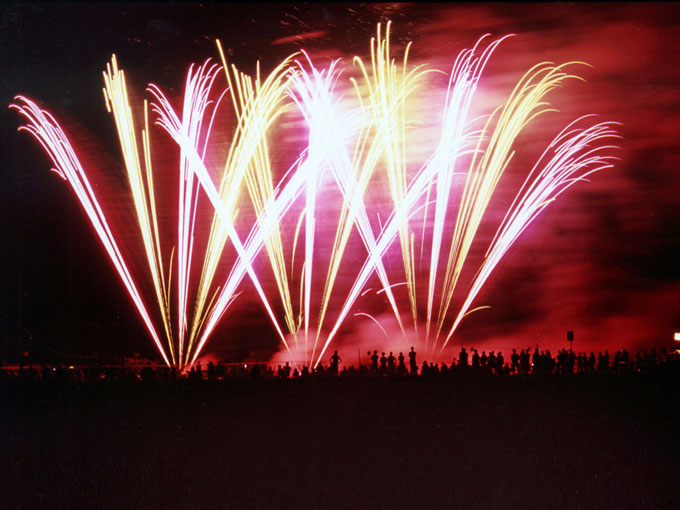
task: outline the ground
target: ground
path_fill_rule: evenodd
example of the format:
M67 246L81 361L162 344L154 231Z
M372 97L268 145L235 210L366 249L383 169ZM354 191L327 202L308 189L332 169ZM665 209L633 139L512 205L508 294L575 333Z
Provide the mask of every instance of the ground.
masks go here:
M172 384L116 382L59 384L5 382L0 385L0 457L2 461L0 496L4 508L407 508L439 507L456 508L677 508L680 503L679 377L582 375L569 377L527 378L514 377L298 380L250 382L232 381L202 381Z

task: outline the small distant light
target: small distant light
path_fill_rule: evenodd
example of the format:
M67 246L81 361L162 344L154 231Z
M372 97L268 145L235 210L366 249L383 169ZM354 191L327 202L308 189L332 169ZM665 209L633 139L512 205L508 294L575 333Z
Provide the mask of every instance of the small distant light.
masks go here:
M244 364L244 368L247 368L249 366L246 364Z
M680 332L676 332L674 335L674 340L680 342Z

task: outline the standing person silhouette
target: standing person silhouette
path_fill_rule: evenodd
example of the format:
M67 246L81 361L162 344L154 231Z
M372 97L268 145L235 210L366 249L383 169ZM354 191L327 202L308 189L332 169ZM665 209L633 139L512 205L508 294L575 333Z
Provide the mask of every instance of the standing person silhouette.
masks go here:
M515 374L519 372L520 362L520 358L519 354L515 351L517 350L513 348L511 356L511 373Z
M465 348L466 347L462 347L460 353L459 352L458 365L461 367L467 367L468 365L468 354Z
M388 372L393 375L396 371L396 359L393 354L391 351L387 359L388 367Z
M385 352L382 352L380 358L380 374L384 376L387 372L387 357L385 356Z
M409 353L410 373L413 375L417 375L418 371L418 368L416 358L416 353L413 346L411 349Z
M405 358L402 351L401 353L400 351L398 358L398 362L397 371L400 375L404 375L406 373Z
M372 372L377 373L378 371L378 360L379 358L377 354L377 350L373 350L373 355L369 358L371 359L371 363L370 367Z
M330 359L330 371L331 375L338 375L339 365L340 362L342 361L338 354L338 351L336 350Z

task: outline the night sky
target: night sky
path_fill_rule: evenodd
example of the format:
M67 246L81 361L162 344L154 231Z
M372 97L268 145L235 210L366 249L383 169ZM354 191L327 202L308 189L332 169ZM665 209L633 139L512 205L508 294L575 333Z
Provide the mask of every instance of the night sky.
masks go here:
M586 82L571 81L549 97L560 112L539 121L523 139L509 176L524 174L563 125L581 115L595 113L602 120L621 122L620 162L571 189L547 209L514 246L475 303L492 307L467 318L453 342L488 350L540 345L552 349L567 347L566 330L576 331L575 351L670 346L673 332L680 330L680 136L680 6L673 4L541 4L533 5L366 4L96 5L17 5L0 7L0 120L1 192L0 255L2 304L1 331L3 356L11 357L24 348L83 356L139 353L156 357L152 342L68 186L49 171L51 163L31 136L16 132L21 118L7 107L18 92L39 101L57 117L78 150L114 184L124 185L122 162L113 123L102 100L102 70L113 52L128 74L129 84L140 97L147 83L154 82L170 94L180 91L189 64L219 57L213 40L220 38L230 61L246 72L253 72L258 58L267 71L297 49L306 48L318 66L331 58L369 57L369 41L378 22L393 20L394 53L398 55L406 42L414 41L410 62L448 71L459 51L473 45L485 32L497 37L513 33L495 52L482 79L478 107L486 112L502 102L525 71L538 62L584 61L591 65L576 71ZM264 361L279 345L259 302L247 292L227 313L206 351L228 359L250 353ZM371 322L349 322L335 348L348 351L405 348L401 343L383 343ZM498 202L501 207L505 188L501 184ZM389 331L390 318L380 315Z

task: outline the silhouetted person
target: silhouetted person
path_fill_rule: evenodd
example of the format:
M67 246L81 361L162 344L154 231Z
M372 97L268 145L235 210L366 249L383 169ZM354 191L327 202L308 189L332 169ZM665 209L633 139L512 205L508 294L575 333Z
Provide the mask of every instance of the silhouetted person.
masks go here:
M520 369L523 374L527 374L530 372L531 368L530 355L528 350L522 349L520 353Z
M514 375L515 374L519 372L520 362L520 357L518 353L517 354L516 349L513 348L511 356L511 371Z
M614 356L614 363L612 366L615 372L620 372L623 368L623 351L619 349Z
M379 372L378 371L378 362L379 358L377 352L377 350L374 350L372 356L370 357L371 361L371 371L375 373Z
M413 346L409 353L410 373L415 376L418 372L418 370L416 358L416 353Z
M494 351L491 351L488 357L488 367L490 372L495 373L496 373L496 366L497 360Z
M401 353L400 351L398 358L398 362L397 371L400 375L404 375L406 373L405 358L402 351Z
M467 367L468 365L468 354L465 348L466 347L462 347L460 353L459 352L458 365L461 367Z
M331 356L330 361L330 370L331 375L338 375L339 364L341 361L341 359L338 354L338 351L334 351L334 354Z
M537 370L537 366L540 367L540 354L538 348L537 346L532 357L532 361L533 367L532 371L536 371Z
M498 351L500 352L496 355L496 372L497 374L501 374L503 373L504 365L504 356L503 358L502 352Z
M385 356L385 352L382 352L380 358L380 374L382 375L386 374L387 370L387 357Z
M545 353L543 366L544 364L545 373L549 374L553 373L553 371L555 367L555 363L551 355L550 350L546 350Z
M392 352L390 352L388 357L387 359L388 373L393 374L396 372L396 358L394 357Z
M477 370L480 366L480 357L477 350L473 348L472 363L472 367Z

